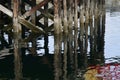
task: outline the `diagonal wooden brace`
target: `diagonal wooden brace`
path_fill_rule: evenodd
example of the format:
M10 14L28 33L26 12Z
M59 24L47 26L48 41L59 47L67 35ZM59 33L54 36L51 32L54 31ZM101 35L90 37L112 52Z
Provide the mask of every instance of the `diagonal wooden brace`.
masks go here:
M18 19L19 23L20 23L30 29L34 32L39 33L45 33L45 31L41 28L37 26L36 26L30 22L21 17L18 17L19 21Z
M13 17L13 15L12 11L8 9L0 4L0 11L1 11L6 14L10 17Z
M30 10L24 13L23 16L25 18L29 17L29 16L35 12L35 11L39 9L50 1L51 0L45 0L41 2L34 7Z
M30 22L26 20L22 17L18 16L19 22L20 23L30 29L34 32L41 33L45 33L45 31L41 28L37 26L36 26ZM1 11L6 14L10 17L13 17L13 15L12 11L6 8L0 4L0 11Z

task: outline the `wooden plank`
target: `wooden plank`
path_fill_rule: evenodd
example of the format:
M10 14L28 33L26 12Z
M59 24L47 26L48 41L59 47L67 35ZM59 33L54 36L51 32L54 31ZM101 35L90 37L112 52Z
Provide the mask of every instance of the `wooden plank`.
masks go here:
M54 20L54 16L52 14L48 13L43 14L42 12L43 16L52 20Z
M19 16L18 17L19 24L20 22L21 24L35 32L40 33L38 32L43 33L45 33L45 31L41 28L37 26L36 26L30 22L29 22L23 18ZM0 6L0 11L1 11L6 14L10 17L13 17L13 15L12 11L8 9L1 5Z
M39 33L45 33L45 31L41 28L37 26L36 26L30 22L29 22L23 18L21 17L19 17L19 23L20 23L33 31Z
M0 51L0 60L2 56L3 57L13 54L13 53L8 52L11 50L9 49L4 49ZM11 49L12 49L12 48L11 47Z
M6 14L10 17L13 17L13 15L12 11L11 11L2 5L0 3L0 11L1 11Z
M49 2L51 0L45 0L43 1L34 7L30 10L23 14L23 17L26 18L32 14L37 10Z
M40 17L45 17L50 19L53 20L54 20L54 16L50 13L51 11L46 10L48 11L46 11L42 9L37 10L40 11L42 16ZM40 15L39 14L39 16L40 16Z

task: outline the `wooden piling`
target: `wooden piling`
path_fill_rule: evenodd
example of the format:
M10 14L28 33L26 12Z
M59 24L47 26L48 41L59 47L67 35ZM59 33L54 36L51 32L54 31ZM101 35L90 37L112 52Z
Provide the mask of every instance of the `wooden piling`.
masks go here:
M32 43L32 47L31 51L32 55L37 55L37 50L36 52L37 46L36 42L36 38L37 37L33 38ZM31 24L32 22L35 26L36 24L36 15L37 15L35 11L31 16ZM31 1L32 3L31 7L34 8L32 7L36 6L36 0L33 0Z
M64 48L63 61L63 79L66 80L67 80L67 72L68 74L67 70L67 66L68 62L67 63L68 55L67 57L68 47L68 34L66 34L63 36L64 44Z
M89 41L90 45L90 63L94 62L93 61L92 58L94 54L93 51L94 53L94 46L93 45L94 41L93 43L94 37L94 33L93 35L94 29L94 24L93 26L94 20L94 2L95 1L91 0L90 5L90 15L89 19L90 33L90 43Z
M59 12L58 9L59 11L59 6L58 2L60 2L58 0L54 0L54 34L57 35L60 33L59 28L60 23L59 22L60 18L59 16Z
M104 53L105 39L105 28L106 18L105 5L105 0L102 0L101 5L102 3L101 7L102 5L101 12L102 10L101 18L102 16L101 23L102 23L101 26L102 30L101 28L101 52L100 50L101 54L100 55L101 63L104 63L105 62Z
M53 4L54 2L54 76L55 76L54 80L60 80L60 65L59 60L60 62L60 56L58 55L62 54L60 52L60 45L61 47L60 40L60 34L59 36L60 32L60 21L59 8L60 8L59 5L59 3L60 5L59 0L54 0Z
M79 34L80 40L80 46L79 44L80 48L80 53L83 54L83 43L84 31L84 20L85 22L84 15L84 11L85 13L84 9L84 5L80 5L80 36Z
M68 24L67 17L68 19L67 12L67 1L65 0L63 0L63 33L68 34Z
M85 38L84 39L84 45L83 43L84 47L84 58L85 60L84 59L85 67L89 66L88 65L88 56L87 58L88 54L88 34L89 30L88 32L89 24L89 13L90 1L88 0L86 0L85 13L85 24L84 29L85 33L84 31Z
M78 37L77 39L78 35L78 5L77 0L74 0L74 57L75 55L74 59L75 69L75 74L77 74L78 64L78 51L77 53L78 45Z
M67 17L68 19L67 12L67 1L65 0L63 0L63 31L64 37L63 35L64 44L64 48L63 61L63 79L66 80L67 80L67 74L68 74L67 70L67 66L68 62L67 63L68 55L67 57L68 47L68 24Z
M103 5L102 7L100 7L104 2L104 0L53 0L54 7L50 8L49 9L48 3L52 0L42 0L40 3L36 4L36 0L21 0L24 2L21 4L23 9L19 10L18 8L20 3L19 0L13 0L14 5L13 10L9 9L1 4L0 5L0 11L1 11L6 14L12 19L13 17L13 29L12 31L12 27L10 28L9 29L9 24L7 24L7 30L6 28L2 31L1 32L2 38L5 30L11 31L12 32L13 31L14 35L14 46L15 66L15 73L16 75L15 80L19 80L22 79L22 69L20 61L21 61L21 52L20 50L21 46L21 42L26 42L24 43L32 42L32 45L33 49L31 49L31 54L32 52L35 56L36 54L36 38L42 34L44 35L44 43L45 55L49 55L48 43L48 39L49 33L53 33L53 29L54 31L54 72L55 80L59 80L64 79L64 80L73 79L74 73L77 74L78 66L81 63L78 60L79 55L82 56L83 60L81 60L82 66L87 67L89 61L88 57L88 53L92 59L90 62L92 63L93 62L98 58L102 57L103 59L103 54L98 55L98 53L103 53L104 41L105 23L105 12L99 12L103 9ZM27 28L28 29L30 34L26 36L24 29L23 27L21 30L21 25ZM25 8L26 4L30 6L28 7L31 8L27 12ZM53 22L50 26L49 24L49 19L53 21ZM89 48L88 41L90 45L90 54L88 51L88 46ZM44 19L43 23L39 20ZM22 13L22 15L20 11L24 11ZM2 26L5 25L3 22ZM36 16L36 11L38 12ZM62 61L64 63L61 65ZM61 53L63 53L63 57L62 55ZM77 9L81 8L80 9L80 10ZM81 48L80 49L80 50L77 49ZM102 14L102 19L101 17Z
M48 42L49 44L48 40L49 42L48 33L47 31L46 34L44 34L44 45L45 51L45 55L48 55L49 53ZM48 17L44 17L44 23L45 29L49 29L48 28L48 24L49 22L48 21ZM48 5L47 3L44 7L44 10L46 14L48 11ZM48 30L44 30L46 31Z
M62 45L58 42L60 42L59 38L60 39L58 35L53 36L55 37L54 40L54 49L55 47L54 54L54 72L55 80L60 80L60 73L61 75L60 68L61 70L60 60L61 56L59 55L61 54L60 51L60 45Z
M21 26L18 22L18 15L20 14L19 9L19 4L20 4L19 0L14 0L13 3L13 26L14 40L14 61L15 67L14 65L15 69L15 80L21 80L22 78L22 70L21 57L21 49L20 51L21 47L21 42L20 44L21 40L21 33L22 29L21 31Z
M75 67L74 64L74 60L75 62L74 57L74 41L73 28L74 30L73 26L74 18L73 20L74 12L74 0L71 0L67 3L69 3L68 6L68 16L69 14L68 19L68 30L69 34L68 35L68 51L69 49L68 54L68 61L69 67L68 67L70 70L69 74L75 73L74 72ZM72 77L71 75L70 77Z

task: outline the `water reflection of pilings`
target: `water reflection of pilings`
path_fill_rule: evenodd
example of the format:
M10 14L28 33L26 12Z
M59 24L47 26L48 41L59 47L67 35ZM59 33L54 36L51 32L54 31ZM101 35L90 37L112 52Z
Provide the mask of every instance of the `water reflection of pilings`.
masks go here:
M54 38L54 51L55 49L54 54L54 76L55 76L54 80L60 80L61 76L61 13L60 15L59 10L62 9L58 6L60 6L60 1L56 0L54 0L55 4L54 2L54 8L55 6L54 11L54 31L55 29L54 35L55 33Z
M91 58L90 63L94 65L102 63L104 63L104 40L105 26L105 4L104 3L106 2L102 1L96 4L100 4L98 6L96 5L95 11L95 15L94 19L90 21L90 27L91 25L90 30L91 30L90 37L90 60ZM100 11L98 11L99 8Z
M60 74L58 77L59 71L57 74L57 68L58 70L63 67L63 77L65 80L70 79L75 79L75 77L77 73L78 68L85 68L89 66L90 65L95 65L104 63L104 41L105 23L105 5L104 0L100 1L92 0L83 1L83 4L77 5L79 4L75 2L77 1L72 0L68 3L62 3L64 4L63 9L63 22L64 23L60 23L60 20L62 20L61 14L60 15L56 15L55 19L56 23L54 26L55 27L55 55L55 62L59 61L61 56L60 55L58 60L58 54L62 54L59 52L62 51L61 46L63 43L64 45L63 49L64 48L63 58L63 62L64 62L62 67L58 67L57 62L55 67L56 73L56 80L59 79L60 79ZM60 34L62 34L64 33L63 42L60 41ZM63 28L63 33L61 31L61 27ZM77 6L79 9L78 11L76 8ZM68 4L72 6L70 6L66 5ZM59 25L63 24L60 27ZM65 14L69 14L69 16L67 15ZM57 37L56 35L57 33L58 35ZM61 44L61 45L59 44L60 42ZM57 7L59 7L58 5ZM57 8L56 10L58 10ZM67 20L68 18L68 22ZM66 37L68 38L65 38ZM91 52L88 52L89 51Z

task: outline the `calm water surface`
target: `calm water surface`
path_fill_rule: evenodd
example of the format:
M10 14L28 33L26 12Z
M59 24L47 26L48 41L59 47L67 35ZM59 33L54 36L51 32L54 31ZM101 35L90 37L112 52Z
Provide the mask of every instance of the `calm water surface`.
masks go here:
M111 57L120 56L120 36L119 38L120 34L119 36L120 32L120 12L116 11L117 12L113 12L109 13L111 12L106 12L106 27L105 31L106 29L105 34L105 56L106 58Z

